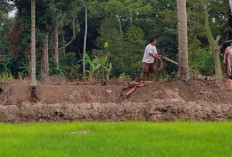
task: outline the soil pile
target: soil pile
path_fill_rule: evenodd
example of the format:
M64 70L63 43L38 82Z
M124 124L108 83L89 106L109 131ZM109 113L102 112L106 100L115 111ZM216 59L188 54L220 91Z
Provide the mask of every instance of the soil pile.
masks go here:
M114 102L119 102L120 97L120 93L122 86L116 85L105 86L89 85L39 85L36 90L36 93L39 99L40 104L41 103L47 104L66 103L78 103L97 102L101 103ZM0 105L6 106L9 105L20 105L21 103L26 102L30 100L30 86L28 85L5 85L7 86L2 87L4 92L0 95ZM112 93L108 94L105 90L109 90L113 91Z
M184 120L193 121L225 121L232 120L232 104L219 104L204 102L181 102L177 100L157 100L156 102L142 103L124 103L120 104L112 103L102 104L98 103L72 104L39 104L31 105L30 103L26 103L19 106L0 106L0 122L10 122L15 123L37 121L35 122L54 121L126 121L130 120L147 121L161 122L172 121L186 121Z
M170 99L177 99L188 102L193 101L204 101L218 103L223 103L227 104L232 103L232 92L229 81L228 80L220 81L213 81L191 80L187 82L177 81L151 84L144 88L140 88L134 92L128 100L125 101L130 102L152 102L157 99L165 100Z
M40 121L71 121L75 120L82 121L114 121L137 120L156 121L160 122L165 121L188 120L193 121L215 121L232 120L232 93L229 81L210 81L190 80L189 83L178 81L159 83L151 83L144 87L138 88L136 90L129 98L124 100L120 94L121 90L124 86L120 85L99 86L95 85L40 85L37 89L37 94L40 100L35 104L29 103L30 91L30 87L26 85L1 85L2 92L0 94L0 122L17 122Z
M137 88L135 92L127 99L124 100L120 94L123 85L111 85L107 86L87 85L41 85L37 87L37 94L39 98L39 103L47 104L68 103L74 104L83 103L118 103L125 102L123 103L132 102L152 102L158 99L163 100L172 99L176 99L187 102L192 101L204 101L218 103L223 103L227 104L232 102L232 92L230 86L229 81L207 81L191 80L188 82L176 81L160 83L149 83L146 87ZM0 95L0 105L20 105L21 103L29 101L30 93L30 85L16 85L1 85L3 90ZM108 94L107 90L113 91Z

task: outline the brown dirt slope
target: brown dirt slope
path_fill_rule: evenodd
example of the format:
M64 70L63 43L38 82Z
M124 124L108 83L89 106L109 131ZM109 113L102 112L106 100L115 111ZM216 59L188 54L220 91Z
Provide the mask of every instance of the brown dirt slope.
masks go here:
M35 104L29 103L30 89L28 85L0 85L3 90L0 94L0 122L18 122L41 121L72 121L76 120L81 121L114 121L137 120L155 121L159 122L166 121L186 120L195 121L215 121L232 120L232 92L228 81L208 81L190 80L189 83L178 81L159 83L151 83L144 87L138 88L136 90L129 98L125 100L120 96L120 92L123 86L119 85L100 86L92 85L42 85L38 86L37 94L40 100ZM109 94L105 91L109 89L113 92Z
M189 102L190 101L204 101L218 103L232 103L232 91L228 80L220 81L211 81L193 80L188 81L190 82L174 81L172 82L156 83L146 86L148 87L141 88L135 91L127 101L130 102L149 102L158 99L166 100L169 99L178 99L180 100Z
M36 104L32 105L29 103L22 104L21 106L0 106L0 122L9 122L13 123L28 122L61 121L61 122L70 121L126 121L130 120L147 121L159 122L174 121L228 121L232 120L232 104L219 104L204 102L182 102L175 100L157 100L156 102L142 103L124 103L120 104L112 103L103 104L99 103L71 104Z
M159 83L151 83L144 87L138 88L136 90L127 100L123 100L120 94L120 92L123 86L121 85L98 86L96 85L42 85L38 86L37 90L37 94L39 98L39 103L47 104L66 103L78 104L79 103L116 103L125 102L123 103L132 102L153 102L158 99L163 100L172 99L176 99L187 102L192 101L204 101L218 103L232 103L232 92L230 88L229 82L227 80L218 82L219 81L208 81L190 80L188 83L184 82L178 81ZM19 105L23 102L27 102L29 100L30 92L30 87L27 85L13 85L2 85L3 92L0 95L0 105ZM105 91L109 89L113 92L109 94Z

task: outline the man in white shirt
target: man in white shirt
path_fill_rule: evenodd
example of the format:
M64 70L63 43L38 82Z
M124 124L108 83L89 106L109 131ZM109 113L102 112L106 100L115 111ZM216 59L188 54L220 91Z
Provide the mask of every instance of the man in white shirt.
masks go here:
M160 54L159 56L156 48L157 41L156 38L152 38L150 41L150 44L147 45L145 50L142 62L143 62L143 67L142 71L141 80L144 80L144 78L147 74L148 72L152 74L153 79L154 81L156 76L155 59L156 59L160 60L161 58Z

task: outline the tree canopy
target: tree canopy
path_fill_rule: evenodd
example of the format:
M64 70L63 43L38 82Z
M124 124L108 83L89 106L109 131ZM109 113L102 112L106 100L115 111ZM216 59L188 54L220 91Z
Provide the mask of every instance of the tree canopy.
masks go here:
M176 1L170 0L150 0L146 1L140 0L49 0L38 0L36 3L36 35L37 69L38 79L40 79L41 63L41 48L43 48L46 41L46 33L48 36L49 75L62 75L72 79L82 79L83 46L85 31L85 6L88 6L88 30L86 47L86 51L92 60L103 57L107 55L106 69L111 64L110 77L118 77L124 73L133 78L139 78L142 68L142 58L145 47L151 37L155 36L158 40L157 48L159 53L172 59L178 61L179 56L178 51L178 30L177 5ZM232 19L231 12L228 0L214 1L216 0L187 0L188 42L188 52L190 69L193 74L208 75L215 75L217 68L215 62L220 62L222 58L222 54L225 49L222 45L227 40L232 39ZM15 78L19 77L19 73L23 73L25 77L30 75L30 57L31 23L30 0L2 0L0 4L0 72L10 72ZM170 62L164 62L165 70L159 74L159 78L170 77L175 77L178 71L178 67ZM57 43L60 60L56 62L55 53L55 45ZM15 17L8 17L8 13L14 9L17 9ZM55 34L57 30L58 36L58 40L56 41ZM219 46L220 50L216 52L214 48ZM86 63L86 69L90 69L90 65ZM100 77L97 71L96 78ZM208 19L208 25L206 25L206 19ZM218 56L217 60L214 56ZM104 44L107 43L107 48Z

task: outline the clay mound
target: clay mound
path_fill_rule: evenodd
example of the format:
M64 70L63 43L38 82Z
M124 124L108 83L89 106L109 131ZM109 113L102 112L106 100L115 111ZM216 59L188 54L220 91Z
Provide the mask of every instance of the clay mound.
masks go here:
M94 85L40 85L37 89L37 94L40 100L35 104L29 103L30 91L30 87L27 85L1 85L2 91L0 94L0 122L11 122L15 123L19 122L44 121L120 121L136 120L161 122L168 121L181 121L185 120L194 121L219 121L232 120L232 92L228 81L210 81L190 80L189 83L178 81L159 83L151 83L144 87L138 88L136 90L129 98L124 100L120 94L120 92L123 86L119 85L100 86ZM108 93L107 90L113 91Z
M180 81L176 81L160 83L154 83L142 88L138 88L130 97L130 98L124 101L129 102L153 102L158 99L164 100L171 99L177 99L181 101L187 101L185 102L196 101L204 101L218 103L231 103L232 101L232 93L229 81L226 80L222 81L212 81L206 80L208 81L196 80L191 80L187 82Z
M36 94L37 94L40 103L50 104L63 103L90 103L94 102L103 103L114 102L118 102L121 100L120 93L122 86L116 85L105 86L89 85L39 85L37 88ZM6 106L7 105L19 105L24 102L28 102L30 99L30 86L28 85L18 85L20 84L14 85L8 85L2 88L4 92L0 95L0 105ZM105 91L108 90L114 91L113 92L109 94Z
M121 85L110 85L106 86L88 85L39 85L37 88L37 94L39 98L39 103L48 104L67 103L71 104L86 103L123 103L134 102L138 103L143 102L153 102L157 100L162 100L177 99L180 101L188 102L193 101L202 101L218 103L223 103L227 104L232 102L232 93L229 82L227 80L223 81L209 81L191 80L187 82L177 81L158 83L153 83L149 84L144 87L137 88L135 92L127 99L124 100L120 94L121 90L124 87ZM17 84L17 85L11 84L13 85L5 85L1 87L3 90L0 95L0 105L19 105L23 103L29 101L30 93L30 86ZM107 90L113 91L111 93L107 93Z
M56 121L62 121L60 122L69 121L128 121L132 120L160 122L173 121L227 121L232 120L232 104L218 104L206 102L181 102L177 100L158 100L154 102L144 103L125 103L119 104L113 103L103 104L97 103L89 104L91 103L79 104L36 104L32 105L29 103L22 104L21 106L0 106L0 121L3 122L19 123L20 122L33 122Z

